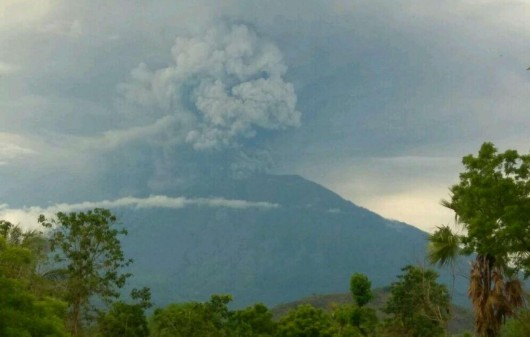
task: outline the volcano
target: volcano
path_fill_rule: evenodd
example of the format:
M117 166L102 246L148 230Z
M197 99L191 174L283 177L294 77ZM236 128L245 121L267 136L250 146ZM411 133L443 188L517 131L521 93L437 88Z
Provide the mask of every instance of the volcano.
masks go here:
M374 287L389 286L404 265L419 263L424 259L427 233L401 222L387 219L354 204L322 186L296 175L269 175L263 174L240 179L231 178L215 179L178 191L167 193L168 197L184 197L190 200L218 200L239 201L238 207L230 207L223 203L194 203L178 209L159 207L118 209L117 214L130 233L121 240L125 253L133 259L131 287L150 286L155 305L194 300L207 300L211 294L231 294L234 298L234 306L242 306L257 302L273 305L295 300L313 294L347 292L350 275L357 272L365 273L371 280Z

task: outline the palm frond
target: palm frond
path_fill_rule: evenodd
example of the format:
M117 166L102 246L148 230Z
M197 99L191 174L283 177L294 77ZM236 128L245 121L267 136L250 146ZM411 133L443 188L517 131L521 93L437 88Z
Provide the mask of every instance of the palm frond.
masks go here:
M440 226L434 233L429 236L428 253L428 258L431 263L443 266L449 262L453 262L461 253L461 237L453 232L449 226Z
M525 292L523 288L523 283L518 279L510 279L505 284L505 290L504 290L507 301L512 308L518 308L522 307L525 303Z

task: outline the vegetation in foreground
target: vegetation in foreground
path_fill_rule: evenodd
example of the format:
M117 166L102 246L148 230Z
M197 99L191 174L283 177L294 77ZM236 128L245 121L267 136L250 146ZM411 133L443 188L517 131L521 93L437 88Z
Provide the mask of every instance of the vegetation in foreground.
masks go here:
M156 309L148 316L145 311L151 307L149 288L133 289L130 301L120 300L120 291L130 274L123 272L131 262L122 253L119 236L127 234L109 210L95 209L85 212L59 213L52 220L41 216L38 221L46 228L45 232L26 232L6 221L0 221L0 336L10 337L57 336L188 336L274 336L278 337L347 336L413 336L448 336L447 324L452 315L450 293L446 286L438 283L436 271L418 266L405 266L390 288L390 295L384 306L385 318L380 318L369 304L373 297L370 280L364 274L353 274L350 281L351 302L336 305L328 312L308 304L301 304L276 320L266 306L258 304L239 310L230 310L231 295L213 295L208 302L177 303ZM525 310L526 298L522 280L530 274L530 158L511 150L501 153L490 143L484 143L477 157L470 155L463 158L465 170L460 176L460 183L451 187L451 200L442 203L454 211L460 231L456 231L448 226L441 226L429 239L429 258L434 263L451 266L460 255L471 255L474 259L470 272L469 296L473 305L475 335L482 337L512 336L530 336L529 311Z

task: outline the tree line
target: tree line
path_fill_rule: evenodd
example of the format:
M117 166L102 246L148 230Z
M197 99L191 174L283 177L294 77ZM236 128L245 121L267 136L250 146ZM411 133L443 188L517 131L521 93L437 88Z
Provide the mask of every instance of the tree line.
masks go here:
M225 337L364 336L393 336L397 333L413 333L418 336L441 334L448 318L449 296L446 288L436 282L437 273L414 266L407 266L391 288L391 296L386 305L387 318L381 322L373 308L367 306L373 298L370 279L364 274L353 274L350 280L351 303L334 306L329 312L307 304L299 305L278 319L274 318L271 309L260 303L238 310L231 310L229 306L231 295L212 295L210 301L200 302L174 303L162 308L156 308L149 315L145 312L151 307L149 288L133 289L128 300L120 299L120 290L131 275L121 272L131 261L124 257L117 236L126 234L125 230L116 228L116 219L108 210L95 209L87 212L58 213L55 219L40 218L39 222L51 230L45 235L36 231L26 232L6 221L0 222L0 337L64 336L189 337L200 336Z
M451 317L451 293L446 286L437 281L438 274L432 269L414 265L405 266L390 287L390 294L381 316L369 304L373 297L370 281L366 275L355 273L350 280L351 303L338 305L327 311L305 304L292 309L280 318L275 318L271 310L261 303L237 310L230 309L231 295L213 295L209 301L178 303L149 310L152 306L149 288L133 289L127 299L121 291L130 275L126 267L133 262L123 254L119 238L128 233L109 210L98 208L84 212L58 213L52 218L38 217L44 231L24 231L8 221L0 220L0 336L11 337L65 336L82 337L124 336L137 337L203 336L222 337L270 336L278 337L359 336L406 337L448 336L447 324ZM428 239L428 258L434 264L453 267L460 256L469 256L472 260L469 272L469 295L474 315L474 335L481 337L504 337L530 336L530 314L526 309L527 295L524 289L524 281L530 274L530 155L520 155L515 149L500 153L492 143L484 143L477 156L469 155L463 158L464 170L460 175L460 182L450 188L451 198L441 203L455 212L455 226L441 225Z

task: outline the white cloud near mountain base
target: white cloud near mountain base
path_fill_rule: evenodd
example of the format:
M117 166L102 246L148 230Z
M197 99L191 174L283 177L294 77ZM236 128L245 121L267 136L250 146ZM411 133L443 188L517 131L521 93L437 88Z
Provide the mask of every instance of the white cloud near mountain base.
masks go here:
M0 204L0 219L6 220L19 225L25 229L34 229L38 228L37 219L42 214L48 217L53 217L56 213L61 212L65 213L79 211L83 211L98 208L106 208L111 209L127 207L140 209L147 208L162 208L179 209L187 207L202 207L225 208L241 209L254 208L268 209L280 207L278 204L266 202L260 202L219 198L197 198L171 197L160 195L155 195L145 198L126 197L114 200L90 201L70 204L66 203L57 204L47 207L42 207L34 206L17 209L9 208L8 204Z

